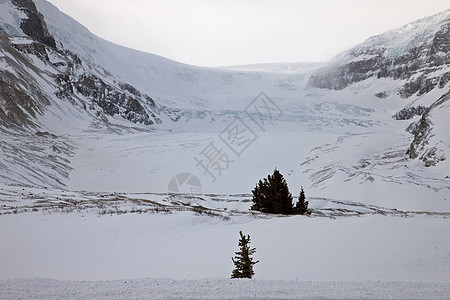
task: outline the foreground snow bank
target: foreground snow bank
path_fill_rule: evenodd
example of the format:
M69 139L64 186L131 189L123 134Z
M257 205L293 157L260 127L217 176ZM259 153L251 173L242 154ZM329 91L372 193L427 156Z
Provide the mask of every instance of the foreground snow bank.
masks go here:
M256 248L255 259L261 261L255 267L255 280L331 281L364 282L370 281L450 283L450 239L448 233L450 219L445 216L424 215L404 218L399 216L381 215L331 218L302 216L261 218L250 215L232 216L225 222L223 218L186 212L146 214L98 215L87 212L65 214L37 212L0 216L0 279L25 278L51 278L65 280L83 280L94 281L139 278L166 278L179 279L228 278L233 268L231 258L238 249L237 244L240 230L252 237L252 246Z
M450 283L419 283L397 282L312 282L249 280L210 279L196 280L147 279L104 281L60 281L48 279L17 279L13 280L0 280L0 299L142 299L249 299L253 298L262 299L384 299L448 299L450 295Z

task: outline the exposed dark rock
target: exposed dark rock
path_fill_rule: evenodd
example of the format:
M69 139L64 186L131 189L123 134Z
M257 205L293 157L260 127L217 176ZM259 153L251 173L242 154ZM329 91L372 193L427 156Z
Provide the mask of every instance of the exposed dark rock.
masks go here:
M312 75L309 80L308 85L313 87L340 90L345 88L351 84L376 76L378 78L388 78L408 80L408 82L401 87L398 92L401 97L407 98L416 93L420 96L430 91L436 87L443 88L450 80L450 74L448 72L441 76L433 76L432 73L450 65L450 19L435 33L432 39L425 41L421 44L413 46L404 53L396 57L392 58L387 54L387 49L383 47L363 48L356 48L349 51L349 56L354 59L344 64L332 66L328 69Z
M379 49L375 49L359 50L351 54L356 58L363 55L370 57L366 59L353 61L330 69L322 73L312 75L309 80L308 85L315 87L337 90L343 89L352 83L364 80L370 77L377 75L378 71L382 66L383 60L383 55L386 49L383 48Z
M448 73L444 73L441 77L440 81L439 82L439 88L444 88L444 86L446 86L449 81L450 83L450 72L446 72Z
M419 123L419 121L415 121L417 122L412 122L406 129L405 131L410 132L408 133L414 134Z
M48 137L55 139L57 138L57 136L53 134L46 131L45 132L39 131L35 133L37 136Z
M435 88L438 83L439 78L437 77L428 78L424 75L420 75L416 80L413 80L405 84L399 88L398 93L402 98L408 98L417 92L417 96L420 96L430 91Z
M0 96L1 100L0 111L0 125L8 127L15 126L32 125L27 114L32 115L30 116L35 117L37 109L36 104L30 96L22 89L16 86L15 84L5 81L2 72L0 72Z
M61 74L56 77L59 84L60 88L56 95L61 98L70 98L76 92L82 95L98 105L108 114L112 116L118 114L130 121L136 123L141 123L148 125L161 122L153 112L146 110L139 100L143 101L148 104L153 108L157 108L154 102L148 95L142 95L139 91L129 84L121 83L116 87L106 83L101 79L94 75L88 73L78 76L67 74Z
M32 43L30 44L13 44L12 46L17 50L25 54L33 54L35 55L42 60L49 61L49 59L48 54L44 45L40 43Z
M427 109L426 109L418 123L410 125L410 129L414 137L414 138L406 154L412 159L418 158L424 162L426 166L431 166L436 165L440 161L447 159L442 155L442 152L434 145L429 145L430 138L434 136L433 130L432 113L434 109L437 109L446 102L450 100L450 91L441 97L435 102Z
M423 114L422 117L412 130L412 134L414 135L414 139L412 143L410 145L409 149L407 153L411 159L414 159L418 157L418 153L417 148L420 144L425 142L425 138L427 137L430 130L432 126L431 122L427 119L427 114Z
M12 0L12 3L21 9L28 17L28 19L23 19L20 26L23 32L35 40L40 42L56 50L56 43L53 37L49 33L46 26L43 15L37 11L37 8L32 0Z
M56 91L56 96L60 98L65 98L70 97L73 93L74 91L70 75L65 73L63 74L58 74L56 78L56 82L58 83L59 88L57 92Z
M388 94L384 91L380 92L379 92L375 94L375 96L381 99L384 99L388 97Z
M88 106L95 110L95 104L102 109L104 113L112 116L118 114L129 121L148 125L162 122L155 114L159 110L151 97L140 92L128 83L108 84L102 79L92 74L89 66L84 65L80 58L69 50L57 49L54 39L48 32L42 15L38 12L32 0L12 0L15 5L27 14L28 18L23 20L20 28L36 42L12 44L4 32L0 32L2 46L10 52L16 59L31 69L36 69L29 55L34 55L47 64L51 64L59 73L55 73L55 80L58 85L55 95L59 98L64 98L86 109ZM28 125L34 122L29 118L35 118L39 107L35 103L41 98L32 93L37 88L26 89L29 84L25 80L15 78L13 74L6 74L1 77L0 85L1 89L0 93L5 94L1 102L7 102L7 104L0 105L1 109L0 113L1 119L0 124ZM50 52L53 57L59 57L56 62L51 63L49 59ZM13 77L9 83L5 81L8 76ZM35 70L36 74L41 74L42 70ZM17 84L20 80L24 81L21 85ZM79 97L84 95L84 99Z
M140 97L141 95L141 93L135 88L129 84L125 83L119 83L119 87L127 91L136 96Z
M407 120L412 118L417 115L422 115L427 109L427 107L419 105L420 106L414 107L406 107L395 114L393 116L394 119L399 120Z
M16 127L20 128L27 127L35 127L34 118L43 111L44 107L50 102L42 91L40 86L30 74L30 70L37 73L39 72L35 66L23 55L12 46L8 38L4 32L0 30L0 46L3 52L9 54L3 57L4 63L14 70L12 73L9 68L0 69L0 125L7 127Z

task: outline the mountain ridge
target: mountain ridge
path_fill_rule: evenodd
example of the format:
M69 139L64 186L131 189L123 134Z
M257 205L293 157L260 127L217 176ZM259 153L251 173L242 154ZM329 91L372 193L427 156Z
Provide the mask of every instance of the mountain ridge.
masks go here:
M153 184L163 188L180 166L202 174L191 162L197 147L219 135L222 142L225 131L235 119L251 125L252 117L247 111L261 91L270 96L270 102L283 111L279 119L273 121L268 114L266 123L290 138L283 140L268 132L271 138L286 144L287 150L305 135L305 143L292 160L298 164L287 168L296 181L307 181L318 195L336 189L330 182L360 182L372 189L379 178L395 185L405 179L422 187L433 181L432 189L442 191L446 186L446 182L416 176L409 180L411 170L419 174L426 165L440 170L447 165L445 159L449 156L447 122L441 115L446 113L446 102L438 101L447 90L448 55L436 55L447 50L446 27L440 26L427 41L415 47L406 60L405 54L397 56L398 65L386 71L402 74L404 65L427 62L423 68L413 68L405 78L388 75L378 77L375 73L384 70L382 64L371 66L374 61L386 62L380 47L350 50L342 55L343 59L326 68L313 72L303 70L298 72L266 72L204 68L187 65L113 44L91 34L88 30L44 0L36 0L37 17L43 16L35 31L52 35L56 48L24 33L20 20L30 18L21 8L5 0L1 0L0 5L9 8L0 14L0 27L3 31L0 59L2 78L11 78L1 100L0 113L5 124L1 125L3 153L0 163L5 171L0 176L6 182L63 188L84 189L92 184L85 179L99 171L95 181L116 182L122 188L144 188L145 180L122 184L123 167L133 174L138 170L145 176L150 176ZM340 76L348 85L340 89L329 89L312 85L313 78L327 78L327 72L344 68L351 73ZM265 172L264 165L270 163L292 165L275 157L273 163L267 160L255 162L247 168L254 173ZM408 83L421 79L418 91L405 98L399 92ZM101 165L94 169L90 156L116 147L123 149L109 152L110 157L97 157ZM269 153L273 144L259 139L267 129L252 128L256 143L263 143ZM355 149L361 150L360 156L338 160L339 155ZM360 149L369 137L381 143L374 149ZM172 158L159 157L181 148L186 154L174 154ZM390 118L404 108L406 113L398 121ZM138 143L136 147L128 146L128 139ZM362 69L354 71L346 67L356 65ZM247 182L240 180L235 184L244 186ZM348 53L359 53L354 57L347 57ZM351 200L357 200L346 194L341 194ZM227 179L230 183L234 180L231 175ZM404 131L408 127L413 136ZM112 144L103 149L103 143ZM136 154L136 161L129 157ZM17 101L22 95L23 103ZM144 159L141 153L148 153ZM414 166L417 161L423 165Z
M400 79L406 81L397 93L403 98L408 98L417 92L419 96L438 86L442 89L450 80L450 72L444 67L450 63L450 43L449 39L450 17L450 9L406 25L402 27L370 38L361 44L349 50L338 56L330 67L311 76L308 84L313 87L341 90L353 83L361 81L371 77Z

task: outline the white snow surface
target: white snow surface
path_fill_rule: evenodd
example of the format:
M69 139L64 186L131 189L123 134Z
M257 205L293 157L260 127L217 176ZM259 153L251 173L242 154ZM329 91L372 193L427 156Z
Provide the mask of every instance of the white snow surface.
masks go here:
M126 297L155 298L303 298L319 297L330 298L417 298L444 299L449 296L450 242L448 235L449 217L427 215L408 217L375 215L360 217L327 218L319 217L313 218L301 216L260 218L248 215L232 216L228 221L212 216L196 216L189 212L177 212L169 214L147 214L96 215L87 213L27 213L2 216L0 234L3 240L0 248L2 268L0 278L56 278L70 281L34 280L0 280L0 298L19 298L40 295L44 298L108 297L117 298ZM252 244L257 250L255 258L261 261L255 266L256 274L253 281L236 281L224 280L232 273L231 257L237 249L237 233L240 229L252 236ZM132 278L170 278L175 280L144 279L127 281ZM242 285L242 290L230 291L233 284ZM97 280L117 280L108 282Z
M231 216L229 220L214 216L200 215L182 211L170 213L133 213L106 215L99 215L86 212L65 214L48 212L5 215L1 217L1 269L0 278L56 278L66 280L105 280L133 278L161 278L184 279L228 278L233 268L231 258L237 250L238 233L241 229L252 238L251 246L256 247L255 259L261 260L255 267L255 279L273 280L328 281L388 281L449 283L450 243L448 236L449 217L421 215L410 217L374 215L359 217L342 217L338 218L294 216L262 218L250 215Z
M209 279L201 280L144 279L134 280L125 280L94 282L81 281L75 282L59 281L47 279L29 279L27 280L0 280L0 298L41 299L448 299L450 285L435 283L379 282L318 282L243 280Z

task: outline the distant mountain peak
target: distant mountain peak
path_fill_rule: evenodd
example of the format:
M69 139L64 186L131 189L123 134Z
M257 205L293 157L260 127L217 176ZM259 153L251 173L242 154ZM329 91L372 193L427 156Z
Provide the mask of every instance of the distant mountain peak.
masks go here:
M377 46L386 48L385 56L392 59L400 56L407 52L409 49L432 38L441 28L444 24L448 23L450 18L450 9L449 9L433 15L420 19L384 33L370 37L364 42L353 49L373 48Z
M310 78L309 85L313 87L341 90L352 84L372 77L381 78L390 78L408 81L398 89L398 94L406 99L416 93L418 96L427 93L436 87L443 88L450 80L450 9L432 16L421 19L399 28L370 38L363 43L343 53L336 59L331 67L319 71Z

